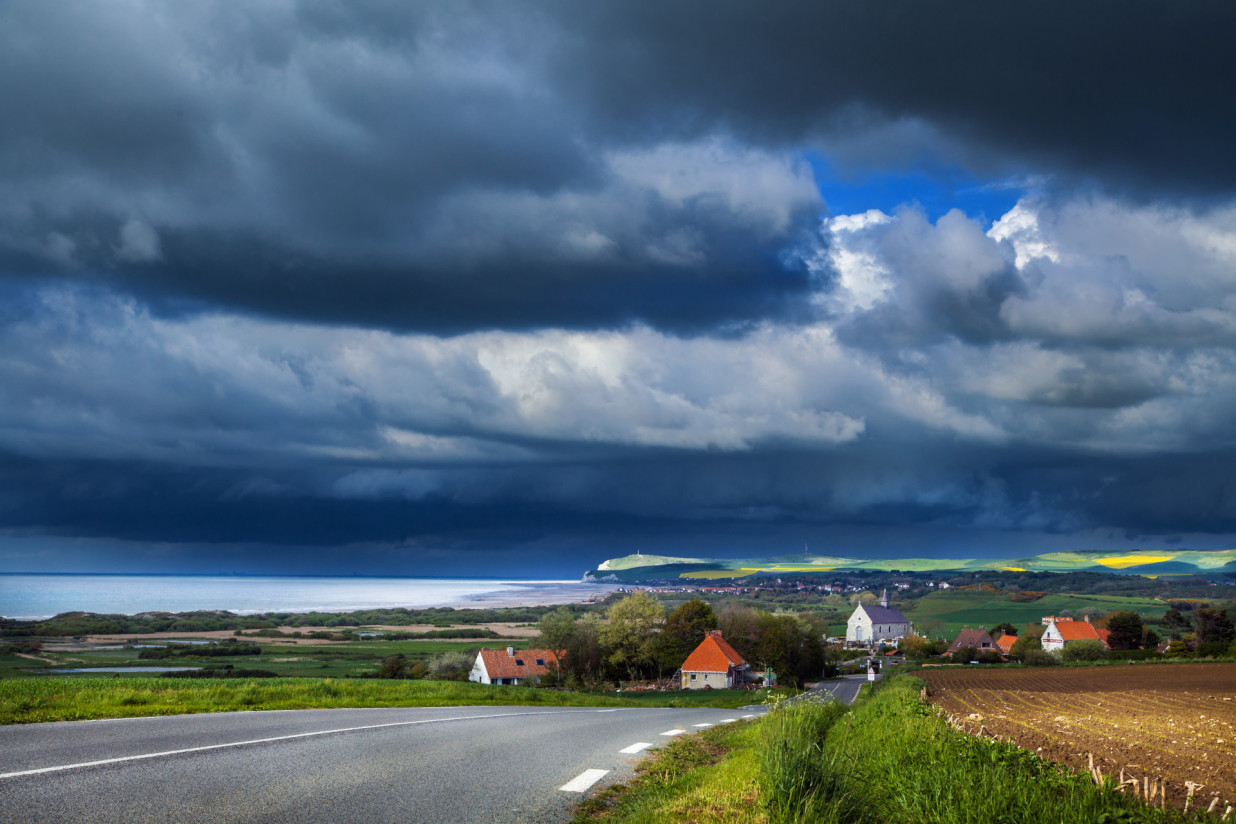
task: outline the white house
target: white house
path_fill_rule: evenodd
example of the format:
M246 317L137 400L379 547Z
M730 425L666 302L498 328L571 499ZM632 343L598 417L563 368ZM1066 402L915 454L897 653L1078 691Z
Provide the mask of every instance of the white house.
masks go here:
M846 640L847 644L870 644L885 640L893 641L909 635L913 632L912 624L899 610L890 606L887 591L884 589L879 606L860 604L848 620L847 625Z
M707 631L705 638L688 657L681 668L682 689L724 688L733 688L751 680L750 667L745 661L722 636L719 630Z
M504 650L493 650L486 648L480 650L469 676L470 681L486 684L515 685L531 680L537 681L548 672L549 668L558 666L559 655L551 650L538 650L534 649L516 650L509 646Z
M1042 619L1042 623L1047 627L1041 639L1043 649L1052 652L1059 653L1070 643L1083 640L1098 641L1106 646L1105 631L1098 630L1090 623L1088 615L1083 621L1075 621L1071 618L1051 616L1047 616Z

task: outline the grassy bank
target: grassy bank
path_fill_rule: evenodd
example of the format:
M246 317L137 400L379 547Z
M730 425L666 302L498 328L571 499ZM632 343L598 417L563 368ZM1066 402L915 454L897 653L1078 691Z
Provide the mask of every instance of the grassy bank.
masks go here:
M679 741L656 756L633 785L608 793L609 803L596 802L582 807L576 821L633 822L708 822L745 821L760 824L820 823L879 824L892 821L919 824L1073 824L1081 822L1125 822L1132 824L1217 820L1151 808L1012 745L970 737L952 729L929 707L919 702L920 680L903 675L892 678L851 710L835 705L795 704L774 709L760 721L739 728L714 730L716 743ZM669 765L661 779L657 762L664 757ZM697 763L687 770L677 768L693 760Z
M759 728L754 722L740 722L713 728L675 740L639 764L637 778L631 783L610 788L579 806L573 824L585 824L593 821L622 822L626 824L660 824L664 822L692 822L696 824L717 824L740 821L750 824L766 824L768 819L758 810L757 759Z
M589 694L520 687L504 687L455 682L288 678L193 680L166 678L92 676L69 678L29 678L0 681L0 724L5 724L235 711L338 708L493 705L644 707L651 706L732 708L761 701L765 693L729 690L637 694L630 697L613 694Z

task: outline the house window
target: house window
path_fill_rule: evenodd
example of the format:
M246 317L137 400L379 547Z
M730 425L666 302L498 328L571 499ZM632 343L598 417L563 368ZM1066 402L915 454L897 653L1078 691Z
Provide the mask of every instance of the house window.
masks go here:
M544 659L540 658L536 659L536 665L539 666L544 666Z
M521 659L516 659L516 661L515 662L517 666L524 666L524 661Z
M691 681L695 681L697 677L696 673L691 673L690 675L690 679Z

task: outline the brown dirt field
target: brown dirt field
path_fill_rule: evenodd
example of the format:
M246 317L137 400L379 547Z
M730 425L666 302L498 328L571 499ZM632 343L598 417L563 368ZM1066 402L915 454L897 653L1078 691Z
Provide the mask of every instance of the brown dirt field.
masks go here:
M1085 771L1090 753L1103 775L1158 778L1168 781L1168 803L1183 807L1187 780L1205 785L1194 798L1205 806L1217 795L1223 805L1236 802L1236 663L1192 663L1037 669L952 669L918 673L928 683L930 701L954 717L971 733L983 727L998 738L1011 740L1050 759Z

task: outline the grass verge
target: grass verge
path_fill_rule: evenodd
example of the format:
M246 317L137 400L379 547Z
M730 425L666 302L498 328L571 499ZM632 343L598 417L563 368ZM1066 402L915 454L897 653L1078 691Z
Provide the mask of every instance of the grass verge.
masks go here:
M626 784L613 786L579 805L572 824L587 824L598 821L632 824L661 824L665 822L690 822L701 824L741 821L745 824L766 824L767 820L755 806L758 795L757 776L758 726L752 722L736 722L680 738L655 751L637 767L637 778Z
M732 708L762 700L764 692L718 690L677 693L642 694L637 698L518 687L502 687L460 682L287 678L196 680L149 677L83 677L67 678L27 678L0 681L0 724L5 724L235 711L337 708L490 705L642 707L652 706Z
M918 700L922 682L908 675L891 677L849 711L839 705L799 703L777 705L761 720L738 726L716 728L678 741L651 757L631 785L612 788L579 808L574 824L599 821L614 824L693 822L722 822L850 824L1116 824L1168 824L1174 822L1217 821L1217 817L1153 808L1010 744L971 737L952 729L933 709Z

